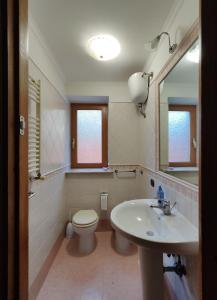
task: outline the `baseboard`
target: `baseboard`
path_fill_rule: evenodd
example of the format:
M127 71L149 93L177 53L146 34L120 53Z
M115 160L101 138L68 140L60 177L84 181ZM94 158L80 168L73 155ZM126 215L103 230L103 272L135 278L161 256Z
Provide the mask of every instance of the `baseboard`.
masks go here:
M34 300L36 299L39 292L50 269L53 262L57 254L62 243L64 237L63 233L61 233L51 250L44 263L41 269L36 278L32 284L29 291L29 300Z

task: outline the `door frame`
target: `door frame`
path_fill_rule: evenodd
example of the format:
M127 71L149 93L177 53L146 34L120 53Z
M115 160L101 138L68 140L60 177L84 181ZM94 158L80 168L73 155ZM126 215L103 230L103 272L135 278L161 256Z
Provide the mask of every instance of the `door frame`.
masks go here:
M201 119L201 137L200 160L200 245L201 263L200 282L201 292L200 299L212 299L216 298L217 276L217 215L216 186L217 154L217 144L216 140L217 132L217 104L216 100L217 72L217 58L216 54L217 44L216 38L217 34L217 28L216 24L217 16L217 2L212 0L200 0L200 12L201 50L200 83Z
M1 198L0 205L0 267L1 299L28 300L28 172L28 130L26 125L26 131L24 136L19 136L19 114L23 115L27 126L28 112L27 83L28 75L27 40L28 0L0 0L0 7L0 87L1 91L0 116L0 191ZM216 292L217 280L217 245L216 240L217 224L216 220L217 202L215 198L216 193L217 145L215 135L217 131L216 78L217 68L217 59L216 55L217 43L216 39L217 33L216 20L217 2L212 0L200 0L200 7L201 47L202 51L201 62L201 132L200 187L200 244L201 270L200 275L201 299L212 299Z
M0 90L1 95L0 112L0 191L1 198L0 205L0 239L1 243L0 252L0 272L1 290L0 299L17 299L28 300L28 154L28 130L27 126L28 114L28 88L27 84L28 74L27 46L28 0L0 0L0 41L1 45L0 54ZM20 125L19 116L21 115L25 118L26 124L25 134L20 136Z

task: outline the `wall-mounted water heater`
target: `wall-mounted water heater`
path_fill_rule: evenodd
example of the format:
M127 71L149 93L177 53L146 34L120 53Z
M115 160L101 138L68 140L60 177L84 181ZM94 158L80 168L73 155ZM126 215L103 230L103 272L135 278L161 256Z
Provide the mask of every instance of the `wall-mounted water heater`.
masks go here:
M131 98L132 102L133 102L137 105L138 109L140 112L144 117L146 116L145 111L146 104L148 99L149 92L150 80L153 76L153 73L138 72L131 75L128 80L128 85Z

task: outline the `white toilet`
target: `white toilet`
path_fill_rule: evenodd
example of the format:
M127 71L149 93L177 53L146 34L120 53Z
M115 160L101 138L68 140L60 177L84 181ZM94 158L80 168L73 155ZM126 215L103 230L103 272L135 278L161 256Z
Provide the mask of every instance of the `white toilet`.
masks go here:
M79 252L83 254L85 254L89 253L94 250L95 244L95 231L97 227L99 218L95 210L79 210L78 212L73 215L72 222L74 230L79 236Z

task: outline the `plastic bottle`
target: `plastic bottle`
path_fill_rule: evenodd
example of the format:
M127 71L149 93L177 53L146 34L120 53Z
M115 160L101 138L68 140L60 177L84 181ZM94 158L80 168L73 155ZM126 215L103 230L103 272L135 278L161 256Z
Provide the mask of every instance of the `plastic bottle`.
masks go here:
M157 195L158 203L159 207L162 207L163 206L164 196L164 192L161 186L162 185L159 185L157 191Z

